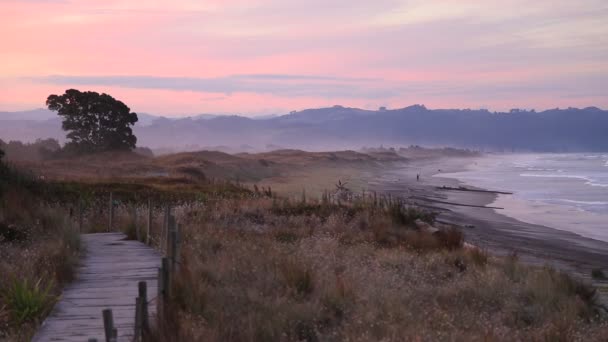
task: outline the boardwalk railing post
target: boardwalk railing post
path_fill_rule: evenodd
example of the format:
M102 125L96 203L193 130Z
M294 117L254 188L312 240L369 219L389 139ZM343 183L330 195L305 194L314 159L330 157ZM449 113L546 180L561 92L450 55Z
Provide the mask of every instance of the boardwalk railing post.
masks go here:
M83 223L83 203L82 198L79 198L78 203L78 228L80 233L82 233Z
M172 238L172 234L175 230L176 221L174 216L170 213L169 212L168 221L168 226L166 240L167 244L166 247L166 251L168 256L172 257L173 253L172 251L173 245Z
M163 301L164 286L163 279L163 275L164 271L163 271L162 267L158 268L157 287L157 301L156 299L157 305L157 316L161 319L158 321L162 321L163 313L162 307L163 305L162 301Z
M169 261L168 257L163 257L161 263L161 268L159 268L158 283L157 309L157 314L161 321L162 321L167 301L168 301L170 289Z
M106 342L111 342L115 341L115 334L116 329L114 327L113 317L112 310L110 309L105 309L102 311L103 319L105 336Z
M137 204L133 204L132 211L132 217L133 223L136 233L136 237L137 241L142 241L141 236L139 235L141 235L137 220Z
M114 193L110 192L109 205L109 222L108 231L112 231L113 227L114 206L113 203L113 194Z
M163 299L166 300L169 298L171 290L170 269L169 259L165 257L163 258L162 258L163 280L162 279L163 285Z
M148 333L149 325L149 317L147 289L147 283L144 281L140 281L138 284L138 295L142 302L141 305L141 322L142 322L141 326L142 336Z
M152 221L152 203L151 199L148 199L148 216L146 234L146 244L149 245L150 245L150 237Z
M165 252L166 252L168 248L167 244L168 242L166 238L168 236L169 224L171 213L171 209L169 205L166 205L165 208L163 227L160 238L160 244L159 248L160 248L162 252L163 248Z
M138 296L136 299L135 312L134 336L134 341L136 342L141 341L141 339L143 328L143 302L142 298Z
M172 233L172 250L171 248L172 256L171 254L172 261L172 272L176 274L179 270L180 266L180 245L181 241L180 232L180 226L179 224L175 224L175 228L173 232Z

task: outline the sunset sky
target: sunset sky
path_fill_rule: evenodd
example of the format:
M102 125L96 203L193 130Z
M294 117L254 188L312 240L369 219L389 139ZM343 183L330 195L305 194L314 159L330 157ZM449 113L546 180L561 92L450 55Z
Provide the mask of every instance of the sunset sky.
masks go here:
M231 113L249 115L273 114L337 104L374 109L380 106L394 108L422 103L431 108L484 108L488 109L578 107L594 106L608 108L608 1L604 0L312 0L300 1L278 0L158 0L136 1L106 0L0 0L0 111L24 110L43 107L46 96L72 88L109 93L129 105L133 111L176 116L203 113Z

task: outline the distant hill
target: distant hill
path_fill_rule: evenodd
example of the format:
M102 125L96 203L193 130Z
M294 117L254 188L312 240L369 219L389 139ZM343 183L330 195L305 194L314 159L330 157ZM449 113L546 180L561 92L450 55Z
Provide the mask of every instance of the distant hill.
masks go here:
M419 105L399 109L373 111L339 106L299 111L285 115L254 119L238 116L225 116L203 115L173 119L141 114L141 122L134 128L140 144L154 148L195 149L218 145L238 152L243 145L249 149L265 150L267 145L314 150L358 148L365 146L391 145L398 146L408 145L443 146L501 151L547 151L556 152L579 151L608 151L608 112L594 107L545 110L541 112L514 110L507 112L490 112L486 110L430 109ZM43 117L42 113L30 111L20 119L0 120L0 138L6 141L11 139L32 140L39 137L63 138L58 118L45 121L33 121L24 117ZM0 117L17 118L17 113L0 113Z
M12 120L23 120L40 121L44 121L57 117L56 113L53 112L47 109L40 108L38 109L23 111L18 111L12 112L0 111L0 121Z

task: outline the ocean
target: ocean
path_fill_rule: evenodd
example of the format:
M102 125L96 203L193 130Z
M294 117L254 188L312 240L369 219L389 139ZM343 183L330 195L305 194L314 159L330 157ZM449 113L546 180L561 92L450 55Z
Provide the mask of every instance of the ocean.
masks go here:
M490 154L473 160L465 171L435 175L439 177L455 178L468 185L494 190L513 192L513 195L499 195L492 206L505 208L496 212L526 222L572 232L586 237L608 242L608 153L582 153L580 154Z

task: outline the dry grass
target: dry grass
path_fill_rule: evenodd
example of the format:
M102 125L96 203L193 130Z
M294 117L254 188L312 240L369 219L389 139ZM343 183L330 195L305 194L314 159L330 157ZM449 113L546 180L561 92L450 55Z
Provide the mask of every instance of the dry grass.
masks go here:
M606 321L599 316L592 288L551 269L536 269L523 266L514 258L494 259L478 249L462 248L462 235L450 229L435 235L417 231L410 226L397 221L389 209L370 206L332 206L330 211L325 205L279 202L265 199L210 201L203 206L178 209L178 216L184 230L183 265L174 282L174 300L168 316L155 336L160 340L200 341L367 341L371 340L470 341L601 341L608 333Z
M57 206L43 203L34 193L33 187L38 186L35 182L14 182L9 179L3 186L0 195L0 340L19 341L29 341L37 326L50 310L63 284L72 280L80 246L79 235L73 228L66 211Z

